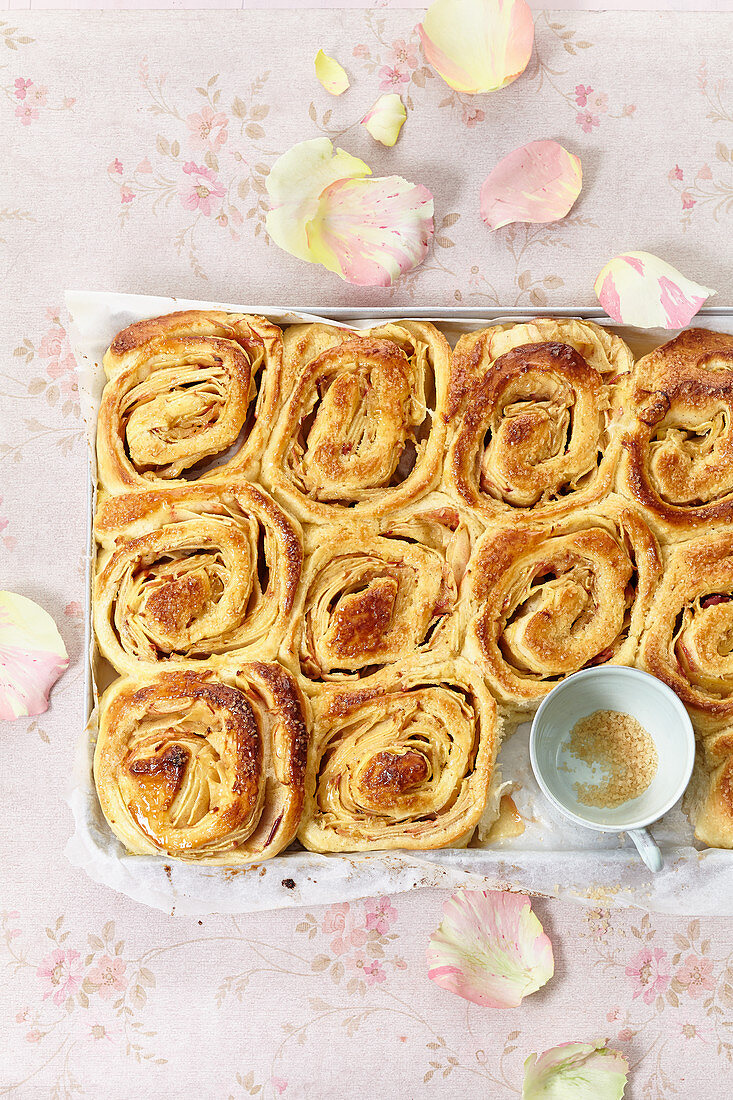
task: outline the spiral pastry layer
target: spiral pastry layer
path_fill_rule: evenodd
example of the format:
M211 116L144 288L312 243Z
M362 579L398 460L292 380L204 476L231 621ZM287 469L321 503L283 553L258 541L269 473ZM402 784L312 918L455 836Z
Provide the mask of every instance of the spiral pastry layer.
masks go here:
M470 554L470 533L449 499L433 493L414 510L380 532L367 520L354 520L350 525L311 528L305 539L306 556L302 579L291 622L290 648L309 683L305 689L317 692L321 681L353 680L369 675L388 665L431 649L447 640L446 627L457 606L459 588Z
M299 836L305 847L315 851L360 851L398 848L427 849L467 843L486 806L497 748L496 706L482 679L467 661L425 659L396 666L354 688L325 685L313 701L313 730L309 751L304 814Z
M520 523L483 537L468 568L466 614L470 617L465 652L485 674L487 683L504 708L517 719L533 709L557 682L584 667L608 663L632 664L655 589L661 575L660 549L639 511L614 495L594 506L551 524Z
M98 512L95 527L100 544L94 590L94 624L100 651L120 674L136 675L222 655L263 658L274 657L284 637L300 575L302 560L301 532L297 521L289 520L265 491L247 482L199 482L192 486L109 498Z
M100 700L99 732L93 772L102 809L113 831L132 854L162 854L190 861L233 864L265 859L282 850L294 837L301 816L307 743L301 698L293 678L280 666L261 662L243 665L224 679L211 671L166 673L140 680L118 679Z
M281 503L301 520L339 522L350 515L384 515L419 498L436 485L441 471L445 435L444 412L450 353L446 338L429 323L404 321L357 333L318 324L293 326L284 333L284 391L290 395L282 409L262 470L263 481Z
M589 321L539 319L530 323L498 326L462 336L453 353L448 404L449 447L443 480L450 491L489 520L513 518L532 510L533 517L557 516L603 495L609 488L620 448L613 427L620 410L616 382L632 368L631 353L622 340Z
M712 733L733 722L733 532L698 537L668 551L664 575L657 592L641 646L639 660L642 668L661 679L673 689L690 711L695 728L703 734Z
M666 541L678 541L714 525L729 524L733 518L733 336L700 329L689 329L638 362L634 370L628 422L619 472L619 489L646 509L649 519Z
M139 322L120 332L105 355L104 366L109 380L104 390L98 419L97 450L99 480L102 491L115 494L193 479L204 469L206 476L251 476L255 474L276 413L282 362L282 335L280 329L259 317L219 312L187 311ZM223 458L232 447L235 453L224 462Z
M695 829L695 838L711 847L733 848L733 727L729 727L705 738L704 743L698 746L693 774L683 804Z

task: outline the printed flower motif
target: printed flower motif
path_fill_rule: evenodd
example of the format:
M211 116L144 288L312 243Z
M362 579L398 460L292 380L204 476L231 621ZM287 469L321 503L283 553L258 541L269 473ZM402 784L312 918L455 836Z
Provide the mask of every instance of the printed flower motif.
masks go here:
M708 180L712 179L712 171L709 165L705 164L698 172L696 178L701 179Z
M353 56L362 59L367 59L370 55L370 51L367 45L363 44L359 44L354 47L352 52Z
M27 1032L25 1037L27 1042L34 1043L38 1042L42 1039L42 1034L38 1028L34 1028Z
M346 918L351 906L347 902L333 904L327 909L321 926L323 933L328 934L341 932L345 929L346 923Z
M125 990L128 981L125 977L126 963L118 957L112 957L106 954L98 959L95 966L89 970L87 977L92 984L99 987L97 991L103 999L109 999L115 992Z
M576 122L584 132L591 133L594 127L600 127L600 119L587 110L576 113Z
M20 119L22 125L29 126L31 122L39 118L39 111L31 106L31 105L27 103L24 105L19 105L15 110L16 117Z
M146 157L137 165L136 172L143 174L151 174L153 170L149 158Z
M27 94L27 90L32 86L33 82L32 80L19 77L14 80L14 94L17 99L24 100Z
M89 1037L96 1041L103 1039L113 1041L112 1036L106 1027L101 1024L94 1024L90 1026Z
M427 60L449 86L458 92L476 94L494 91L514 81L525 69L531 56L534 39L534 25L531 11L525 0L434 0L418 29Z
M622 117L631 117L635 113L636 109L636 105L632 104L625 104L622 110Z
M115 158L110 164L107 169L109 173L122 174L123 170L123 166L119 158Z
M673 180L682 181L683 179L683 172L679 165L676 164L674 168L669 171L668 178L671 182Z
M285 1092L288 1087L288 1082L284 1079L274 1075L271 1079L271 1083L276 1092L281 1095Z
M376 901L374 908L367 910L366 917L366 928L370 930L375 930L381 935L387 934L392 924L397 920L398 914L397 910L391 903L389 896L383 896Z
M405 39L397 39L392 43L391 52L392 57L395 67L403 70L408 69L414 70L418 64L417 48L415 44L406 42Z
M394 91L399 91L401 85L409 82L411 78L408 71L396 67L384 66L379 70L378 75L380 79L380 90L385 92Z
M363 967L364 978L368 986L384 982L387 976L386 973L378 960L373 960Z
M464 107L462 113L462 121L468 128L472 128L478 123L484 121L485 117L485 112L478 108L474 108Z
M192 147L199 150L217 152L226 143L228 136L228 118L224 113L216 111L207 103L199 112L188 114L187 123L189 131L189 139Z
M132 202L135 197L135 194L128 185L123 185L120 189L120 199L123 204L127 203Z
M27 91L26 101L30 104L40 107L47 105L48 87L33 84L31 81L31 86Z
M634 957L627 966L625 970L626 976L632 979L632 984L634 988L633 999L641 996L645 1004L651 1004L659 993L664 992L669 984L670 976L667 964L667 953L661 949L657 948L644 947Z
M25 597L9 592L0 592L0 719L11 719L39 714L47 709L50 690L68 666L69 660L63 641L52 618L44 609Z
M592 86L576 85L575 92L575 100L578 106L583 107L587 106L588 97L593 91Z
M594 110L600 113L605 113L608 108L608 96L604 93L595 93L588 96L587 105L590 110Z
M688 210L693 208L696 203L696 201L687 190L681 192L682 206L683 210Z
M443 922L431 937L427 950L429 978L442 987L472 1002L495 1008L517 1007L523 998L543 986L554 973L553 948L534 912L528 896L497 891L460 890L445 902Z
M322 137L299 143L280 157L273 166L265 182L272 206L266 218L267 230L275 244L298 258L321 264L348 282L369 286L389 286L402 274L413 269L425 258L433 232L433 197L427 189L396 176L370 179L371 171L365 163L340 149L335 151L328 138Z
M494 230L514 222L546 223L558 220L566 216L577 199L582 187L582 171L580 159L552 140L532 142L511 152L499 162L482 184L480 199L481 216L490 229Z
M82 605L77 601L70 601L65 607L65 616L75 619L81 619L83 612Z
M79 952L72 950L65 950L58 948L43 959L37 970L37 974L46 988L43 995L44 1000L50 997L57 1006L61 1006L65 1001L77 991L81 983L82 972Z
M632 1029L628 1028L622 1028L618 1033L618 1041L623 1042L629 1042L634 1037L635 1033Z
M675 976L678 983L684 987L691 998L697 999L707 990L713 989L715 985L712 972L713 966L711 959L701 957L691 953L685 960L682 966Z
M211 216L216 199L222 198L226 194L225 189L213 171L205 166L198 166L192 161L188 161L183 168L183 172L191 178L182 183L179 190L181 201L185 209L192 211L198 211L205 216ZM128 198L121 201L130 201Z
M661 327L667 329L676 329L685 327L706 301L715 291L694 282L663 260L647 252L637 251L617 255L603 267L595 282L595 292L603 308L610 317L619 322L645 328Z
M525 1060L522 1100L568 1100L571 1096L577 1100L619 1100L623 1097L629 1068L628 1063L620 1051L593 1044L569 1042L552 1048L539 1055L532 1054Z
M30 1010L28 1006L26 1006L17 1013L15 1017L16 1023L22 1023L27 1021L29 1014Z

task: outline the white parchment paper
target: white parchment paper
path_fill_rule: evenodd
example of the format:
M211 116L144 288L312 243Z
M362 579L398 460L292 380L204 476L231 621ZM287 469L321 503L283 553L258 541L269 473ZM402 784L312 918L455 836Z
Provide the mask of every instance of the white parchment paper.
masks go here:
M189 914L253 912L294 906L324 904L427 886L499 888L557 897L603 907L632 905L655 911L683 914L728 914L733 893L733 852L695 848L690 824L678 805L651 829L664 857L664 870L654 876L645 868L630 841L623 835L596 833L571 824L555 812L540 793L530 769L526 724L501 747L499 759L503 776L514 784L512 795L526 826L523 835L485 848L451 849L419 853L372 853L361 855L319 855L294 847L271 860L241 868L203 867L161 858L129 855L107 825L97 799L92 774L96 718L95 652L90 624L91 608L88 592L86 613L88 650L87 697L88 727L79 733L75 766L68 797L76 828L66 847L66 856L94 880L155 908ZM104 379L102 356L117 332L135 321L182 309L213 308L261 314L282 325L312 319L365 328L396 316L385 308L346 315L344 310L320 312L114 293L68 292L65 297L72 322L71 336L78 363L81 400L89 442L90 482L89 547L90 573L93 549L91 530L96 475L93 442ZM534 315L528 311L446 311L438 307L433 311L419 310L414 315L437 321L453 341L464 332L503 320L523 320ZM615 326L638 354L670 338L669 332L643 332ZM733 311L709 310L694 320L699 326L726 331L733 329ZM545 315L600 317L598 310L545 311Z

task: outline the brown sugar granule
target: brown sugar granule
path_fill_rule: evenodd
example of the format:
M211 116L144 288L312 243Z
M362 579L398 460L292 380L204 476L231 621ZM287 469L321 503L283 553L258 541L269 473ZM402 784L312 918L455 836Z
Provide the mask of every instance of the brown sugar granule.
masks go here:
M599 710L577 721L571 732L568 748L569 754L589 765L598 764L608 773L597 783L574 783L577 800L584 805L606 808L615 807L642 794L654 778L658 764L658 755L653 739L635 718L627 714L611 710Z

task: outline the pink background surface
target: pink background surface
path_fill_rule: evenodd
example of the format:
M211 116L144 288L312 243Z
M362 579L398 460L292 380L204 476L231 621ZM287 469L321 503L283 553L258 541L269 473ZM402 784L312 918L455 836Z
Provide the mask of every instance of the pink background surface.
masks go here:
M0 111L4 148L0 190L0 572L3 584L40 601L58 620L73 661L46 715L2 726L0 840L3 864L0 1006L0 1095L19 1097L350 1097L518 1097L525 1056L565 1040L606 1038L626 1051L633 1068L627 1098L642 1100L692 1095L707 1100L733 1091L733 926L728 916L694 921L537 901L536 908L555 946L558 967L551 983L519 1009L498 1013L468 1005L428 982L424 947L440 918L445 893L427 891L329 909L198 920L153 912L92 883L63 859L71 820L62 798L83 711L82 621L86 459L62 295L67 285L292 305L522 305L592 305L594 277L607 258L624 248L650 248L719 292L716 303L733 305L733 89L730 16L562 14L538 17L537 54L522 80L490 98L458 97L426 74L413 29L418 13L397 10L309 14L169 12L17 15L0 27ZM295 141L325 132L382 173L395 171L430 187L436 199L437 247L420 270L390 291L355 289L276 250L264 237L264 177L275 158ZM570 218L555 226L486 231L478 216L479 184L499 158L515 146L538 137L556 137L583 158L586 188ZM379 149L354 125L383 88L395 82L411 107L396 149ZM352 90L336 102L314 80L311 61L320 45L343 61L352 77ZM212 172L225 196L209 214L186 207L192 165ZM214 124L206 143L197 135L203 115Z

